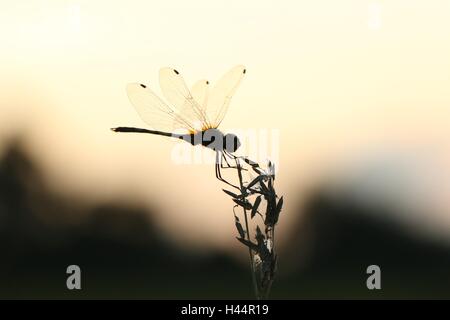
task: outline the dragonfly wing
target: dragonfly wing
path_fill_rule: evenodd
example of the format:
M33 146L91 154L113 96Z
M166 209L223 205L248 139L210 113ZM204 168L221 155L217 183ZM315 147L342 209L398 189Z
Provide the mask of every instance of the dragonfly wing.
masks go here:
M169 106L163 101L150 89L143 84L135 83L131 83L127 85L126 90L130 101L144 122L145 122L154 129L167 132L172 132L173 129L180 128L186 129L189 131L195 131L194 125L177 111Z
M206 116L205 111L201 106L194 98L187 86L183 78L178 71L172 68L162 68L159 75L159 79L162 92L167 101L179 110L181 116L187 119L190 123L194 124L196 129L202 129L209 126Z
M191 89L191 91L192 95L197 102L201 108L202 110L206 110L207 102L208 104L209 86L209 82L206 80L198 80Z
M236 91L246 71L245 67L242 65L238 65L233 68L224 75L217 83L214 87L210 96L208 100L207 113L208 118L214 128L218 127L222 121L226 113L233 95Z

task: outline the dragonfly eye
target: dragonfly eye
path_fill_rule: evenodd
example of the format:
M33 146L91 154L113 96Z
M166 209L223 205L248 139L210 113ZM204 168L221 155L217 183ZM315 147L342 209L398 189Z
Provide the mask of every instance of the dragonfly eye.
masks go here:
M224 149L228 152L234 152L239 148L241 144L239 139L236 135L232 134L229 133L224 136Z

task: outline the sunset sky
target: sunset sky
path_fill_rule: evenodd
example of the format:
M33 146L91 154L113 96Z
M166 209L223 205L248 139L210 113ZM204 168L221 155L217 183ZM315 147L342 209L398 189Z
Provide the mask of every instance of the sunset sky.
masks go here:
M204 78L213 82L238 63L246 65L247 73L220 128L225 131L265 130L279 132L277 191L285 196L285 208L279 226L287 232L278 232L280 237L291 232L289 222L301 213L299 206L311 188L324 183L340 195L354 193L364 201L385 202L409 214L401 217L407 224L450 235L450 2L445 0L339 1L125 1L56 1L3 2L0 14L0 155L11 137L20 136L44 173L48 187L69 199L77 195L95 203L121 198L157 209L157 224L172 237L190 242L194 246L206 245L224 248L235 244L231 201L220 191L224 186L215 179L213 165L176 165L170 157L176 142L158 136L115 134L108 129L117 126L146 126L131 106L125 91L127 82L143 82L159 94L158 71L163 66L174 67L183 74L188 84Z

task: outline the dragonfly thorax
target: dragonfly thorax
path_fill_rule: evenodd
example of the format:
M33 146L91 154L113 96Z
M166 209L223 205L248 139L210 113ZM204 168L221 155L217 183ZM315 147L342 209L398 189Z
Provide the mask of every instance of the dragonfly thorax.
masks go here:
M224 146L226 151L229 152L234 152L239 148L241 144L239 139L236 135L229 133L224 136Z
M220 151L235 152L239 148L241 144L237 136L230 133L225 135L218 129L213 128L202 131L195 134L191 135L191 144L196 145L200 144L215 151Z

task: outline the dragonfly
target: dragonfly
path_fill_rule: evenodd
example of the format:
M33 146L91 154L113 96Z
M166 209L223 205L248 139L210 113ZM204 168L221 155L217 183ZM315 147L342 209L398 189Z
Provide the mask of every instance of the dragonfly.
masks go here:
M147 86L141 83L131 83L127 85L126 90L129 100L143 121L152 128L147 129L132 127L121 127L111 128L113 132L144 133L181 139L193 145L201 145L216 152L215 174L219 180L232 185L222 177L220 169L232 167L226 158L236 158L233 154L241 145L239 138L231 133L225 134L218 129L226 114L233 96L246 73L246 68L241 64L230 69L210 90L210 81L202 79L198 81L189 89L180 73L175 69L167 67L159 70L159 82L163 95L167 102L164 101Z

